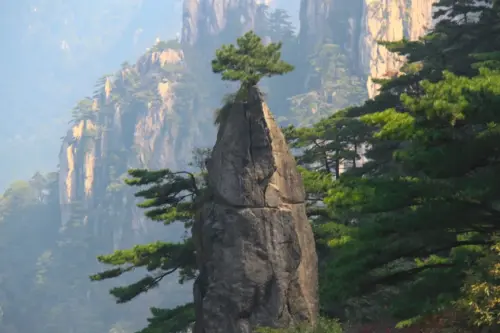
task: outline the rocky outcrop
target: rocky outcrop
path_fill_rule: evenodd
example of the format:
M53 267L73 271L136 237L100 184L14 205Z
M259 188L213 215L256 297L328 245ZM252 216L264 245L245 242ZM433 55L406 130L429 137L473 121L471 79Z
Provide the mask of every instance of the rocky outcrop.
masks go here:
M235 42L237 38L250 30L254 30L259 20L259 6L264 0L184 0L183 7L183 19L181 41L186 63L191 72L196 73L196 79L202 84L207 97L204 101L206 107L212 110L219 107L221 97L233 90L234 84L226 82L221 82L220 77L211 71L210 63L216 51L221 45Z
M432 27L432 6L438 0L413 0L409 1L405 0L365 0L362 33L360 40L360 62L364 72L368 74L367 86L369 97L374 97L377 93L378 85L372 82L371 78L385 78L396 75L404 62L404 58L398 57L388 52L386 48L375 43L380 40L387 41L396 41L406 38L411 40L415 40L424 35L427 30Z
M318 312L317 289L317 260L312 230L305 211L305 195L301 177L297 170L294 159L288 150L284 137L257 89L249 91L247 102L235 102L230 108L225 124L219 130L218 138L207 166L210 197L193 229L200 273L194 288L197 321L195 333L250 333L257 327L284 327L304 321L314 322Z
M363 17L363 0L355 0L351 1L339 0L301 0L300 15L300 41L306 51L312 52L320 45L326 43L332 43L341 46L348 54L349 58L354 59L358 58L359 48L359 39L361 24Z
M185 68L183 52L157 44L140 58L135 65L125 65L114 75L106 77L91 100L91 110L78 110L85 113L75 115L74 124L63 140L59 167L60 201L63 230L74 217L92 226L93 237L112 237L115 249L140 240L139 235L146 231L147 225L142 211L134 206L133 189L123 185L123 178L129 168L182 168L190 161L192 148L202 142L201 121L204 115L211 122L211 114L196 107L198 101ZM129 234L128 242L123 238ZM136 239L129 239L133 234ZM180 135L189 132L187 136Z
M372 82L371 78L382 78L398 72L404 60L389 53L386 48L377 44L377 40L392 41L400 40L404 37L414 41L422 36L432 25L432 6L438 0L355 0L351 1L337 0L302 0L300 17L301 21L300 40L305 49L310 52L323 43L332 43L341 46L351 61L350 67L353 71L366 76L368 93L370 98L376 95L378 86Z
M210 44L228 42L222 39L234 39L233 37L238 36L243 32L253 28L254 24L257 5L256 0L184 0L183 17L182 40L185 47L205 47ZM225 33L227 35L220 39L220 35Z

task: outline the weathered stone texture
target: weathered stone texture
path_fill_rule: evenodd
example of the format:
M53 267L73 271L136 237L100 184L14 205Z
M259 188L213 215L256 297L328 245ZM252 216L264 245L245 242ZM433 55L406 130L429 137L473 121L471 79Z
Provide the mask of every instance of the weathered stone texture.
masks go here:
M250 333L257 327L285 327L302 321L315 322L318 310L317 293L317 258L312 230L306 215L304 201L304 188L293 157L288 150L283 134L274 121L270 112L256 88L249 92L248 103L235 103L224 126L220 128L220 133L208 165L211 199L205 206L193 231L197 248L200 276L195 284L195 301L197 309L196 333Z

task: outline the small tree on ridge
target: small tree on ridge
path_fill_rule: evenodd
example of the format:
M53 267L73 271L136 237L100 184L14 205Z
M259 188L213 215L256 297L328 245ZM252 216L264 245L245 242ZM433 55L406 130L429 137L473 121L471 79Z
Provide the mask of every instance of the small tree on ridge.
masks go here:
M263 77L270 77L276 75L282 75L293 70L293 66L280 59L281 55L280 50L282 46L281 42L275 43L263 44L261 38L252 31L249 31L241 37L237 39L236 45L232 44L224 45L216 51L216 57L212 62L212 69L214 73L221 73L222 80L233 81L240 81L242 89L247 89L258 84Z

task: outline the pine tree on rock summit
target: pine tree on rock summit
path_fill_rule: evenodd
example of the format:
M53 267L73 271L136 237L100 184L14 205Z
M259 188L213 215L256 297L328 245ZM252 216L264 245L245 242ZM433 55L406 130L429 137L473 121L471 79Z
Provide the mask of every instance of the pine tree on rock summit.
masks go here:
M258 84L262 78L277 75L282 75L291 71L295 68L281 59L281 54L280 50L282 46L281 42L275 43L263 44L261 38L252 31L249 31L241 37L237 39L236 45L232 44L224 45L216 51L216 57L212 62L212 69L214 73L221 73L222 80L233 81L240 81L243 88L247 89Z
M189 236L177 242L159 242L137 245L130 249L118 250L111 254L99 256L98 261L112 267L91 276L91 280L98 281L115 278L138 268L145 268L148 274L134 283L114 288L109 291L116 299L117 303L126 303L158 286L164 278L175 273L179 273L179 283L194 279L198 274L195 262L195 251L192 238ZM205 160L210 154L210 149L196 149L194 155L193 167L200 172L176 171L166 169L158 171L138 169L130 170L129 175L133 178L125 180L127 185L143 187L135 196L145 199L138 206L147 210L145 215L152 220L162 222L167 225L177 222L183 223L187 229L191 227L198 209L203 201L206 188L206 177ZM225 45L216 51L216 57L212 62L213 73L222 73L222 80L241 81L240 92L246 92L266 76L281 75L293 70L292 66L281 60L281 43L262 44L261 38L251 32L249 32L237 40L237 45ZM179 331L186 328L194 320L192 302L172 309L151 308L152 317L148 319L149 325L140 333L155 333L159 331ZM226 111L233 104L228 100L222 109Z

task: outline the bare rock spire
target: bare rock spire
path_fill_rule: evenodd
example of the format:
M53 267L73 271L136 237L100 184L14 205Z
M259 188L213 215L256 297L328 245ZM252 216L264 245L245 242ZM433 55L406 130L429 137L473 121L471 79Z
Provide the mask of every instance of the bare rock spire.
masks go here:
M318 311L317 288L317 259L312 229L305 212L305 196L302 180L293 157L290 153L283 135L256 87L249 91L247 102L235 102L221 127L208 167L210 196L193 229L200 275L195 283L194 290L196 313L195 333L251 333L258 327L285 327L302 322L315 323Z

